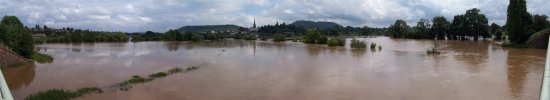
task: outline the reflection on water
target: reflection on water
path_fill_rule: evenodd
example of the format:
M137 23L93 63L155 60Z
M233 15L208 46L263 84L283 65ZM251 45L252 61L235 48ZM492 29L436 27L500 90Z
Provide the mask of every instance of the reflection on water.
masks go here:
M392 39L385 37L379 38L362 38L358 40L379 44L384 49L353 49L349 46L341 47L329 47L325 45L305 44L294 42L275 43L268 41L249 41L235 40L192 42L148 42L126 43L70 44L45 44L36 46L43 52L52 55L56 60L50 64L38 64L31 66L5 69L4 73L15 98L20 99L33 93L54 88L74 89L89 86L106 85L125 80L134 75L147 75L153 72L163 71L176 66L188 66L208 63L200 69L186 74L175 75L144 84L137 85L130 91L89 95L78 99L91 100L116 99L131 100L172 99L197 100L353 100L404 100L439 100L443 99L460 100L536 100L539 92L544 61L545 50L537 49L517 49L503 48L487 41L474 42L470 41L438 41L438 47L442 49L442 55L427 55L424 51L433 46L433 40Z
M7 81L8 87L13 90L16 90L22 87L30 85L34 79L35 77L35 65L31 63L11 68L7 68L2 70L6 81Z

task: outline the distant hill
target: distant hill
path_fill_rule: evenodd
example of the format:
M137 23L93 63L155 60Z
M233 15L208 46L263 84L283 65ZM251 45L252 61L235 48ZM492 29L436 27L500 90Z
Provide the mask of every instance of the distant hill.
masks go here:
M177 31L184 32L200 32L215 31L226 30L237 29L242 28L242 27L235 25L202 25L198 26L185 26L177 29Z
M334 29L338 27L342 28L343 26L340 25L336 23L332 22L326 22L318 21L320 22L309 21L302 20L294 22L290 25L298 26L296 27L311 28L318 28L323 30L326 29Z

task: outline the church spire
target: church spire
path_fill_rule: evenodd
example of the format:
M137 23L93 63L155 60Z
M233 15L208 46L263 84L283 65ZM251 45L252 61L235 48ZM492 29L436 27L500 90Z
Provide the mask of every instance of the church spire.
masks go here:
M254 19L253 28L256 28L255 17Z

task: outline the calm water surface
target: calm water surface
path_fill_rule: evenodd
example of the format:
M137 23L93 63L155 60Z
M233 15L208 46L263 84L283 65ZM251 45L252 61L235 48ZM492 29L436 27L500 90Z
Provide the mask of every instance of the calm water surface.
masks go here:
M5 76L12 93L16 99L22 99L31 94L55 88L60 88L73 90L84 87L93 86L103 86L127 80L134 75L144 75L167 70L176 66L188 66L205 64L200 69L187 73L173 75L146 83L137 85L128 91L107 92L89 95L76 99L87 100L151 100L155 99L164 100L443 100L537 100L539 93L545 58L546 50L540 49L514 49L504 48L487 41L438 41L439 48L443 49L442 55L428 55L424 53L427 48L432 47L435 42L428 40L393 39L385 37L361 39L369 42L374 42L382 46L382 49L368 49L364 50L352 49L348 46L344 47L328 47L324 45L310 45L294 42L278 43L258 41L246 41L234 40L197 42L193 43L179 42L100 43L92 44L47 44L37 45L41 52L52 55L55 59L53 63L43 64L38 63L2 70Z

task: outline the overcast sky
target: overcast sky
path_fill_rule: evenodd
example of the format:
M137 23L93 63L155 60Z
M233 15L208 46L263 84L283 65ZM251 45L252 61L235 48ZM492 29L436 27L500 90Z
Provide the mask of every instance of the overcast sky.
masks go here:
M281 23L283 22L290 23L297 20L330 21L346 26L357 26L386 27L393 23L396 19L404 19L410 25L414 25L421 18L426 18L430 19L436 16L444 16L451 20L453 15L462 14L467 10L473 8L479 8L488 18L490 23L504 24L506 19L506 11L509 0L0 0L0 15L16 15L26 26L33 26L37 24L58 28L69 26L77 28L106 31L115 31L136 32L150 30L161 32L187 25L199 25L232 24L247 27L251 26L255 17L258 25L273 24L277 22ZM550 2L547 0L527 0L528 11L534 14L539 14L550 15Z

